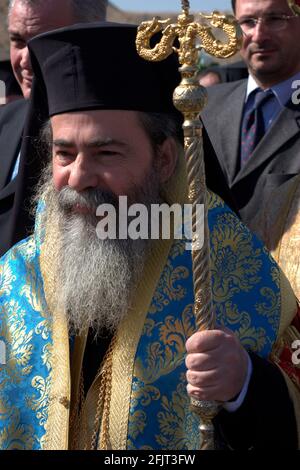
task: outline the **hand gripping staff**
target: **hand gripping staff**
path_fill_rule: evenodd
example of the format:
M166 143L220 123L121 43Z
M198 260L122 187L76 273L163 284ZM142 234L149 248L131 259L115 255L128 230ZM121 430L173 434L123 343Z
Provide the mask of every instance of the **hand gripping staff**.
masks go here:
M161 20L156 17L151 21L144 22L139 26L136 41L137 50L140 56L146 60L153 61L161 61L165 59L175 51L178 53L182 80L179 86L175 89L173 97L175 107L184 115L184 122L183 126L184 134L185 157L187 168L189 192L189 201L192 206L192 227L193 231L192 250L194 293L195 300L194 311L197 326L200 331L214 328L215 321L212 303L210 264L209 232L207 219L206 188L203 152L202 127L199 116L206 103L207 95L205 88L199 85L196 77L199 51L203 50L214 57L227 58L235 54L242 44L242 33L234 17L230 15L224 15L216 11L209 15L200 14L201 24L194 21L194 16L189 13L190 6L188 0L182 0L182 11L178 18L177 24L171 24L171 19ZM200 401L192 396L191 401L191 409L200 416L200 450L209 450L214 448L214 436L212 420L217 414L221 406L218 402ZM201 250L196 232L197 212L197 204L203 204L205 213L204 220L204 243ZM214 35L211 26L220 30L227 35L228 41L223 42ZM154 47L150 47L150 41L153 35L159 31L163 32L161 39ZM179 42L179 49L172 46L177 38Z

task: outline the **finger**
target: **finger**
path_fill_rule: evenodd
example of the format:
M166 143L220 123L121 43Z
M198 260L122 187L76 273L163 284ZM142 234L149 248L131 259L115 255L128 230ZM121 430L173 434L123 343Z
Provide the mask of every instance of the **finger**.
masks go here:
M185 363L187 368L188 369L196 371L203 371L210 370L214 368L215 368L215 355L210 354L206 352L207 353L196 353L188 354L186 357Z
M206 401L217 400L220 395L220 391L217 386L216 388L215 386L203 388L198 388L188 384L187 387L187 391L188 395L196 398L197 399Z
M220 373L216 370L214 369L207 371L201 372L188 370L186 374L187 380L189 384L195 387L200 388L204 388L208 387L215 386L220 382L219 377Z
M197 332L188 339L186 343L186 349L188 353L201 353L210 351L219 347L224 337L225 333L220 330L211 330L209 331Z

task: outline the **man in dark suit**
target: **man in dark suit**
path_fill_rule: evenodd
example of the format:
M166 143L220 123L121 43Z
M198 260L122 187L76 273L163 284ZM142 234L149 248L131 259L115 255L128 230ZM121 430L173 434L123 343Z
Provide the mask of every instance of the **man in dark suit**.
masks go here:
M219 85L209 89L209 103L203 114L203 120L242 218L249 225L264 201L272 191L292 176L300 172L300 108L295 99L297 82L300 78L300 18L293 15L286 0L237 0L232 3L235 15L244 33L244 37L241 55L247 64L250 74L249 79L227 84Z
M10 40L10 53L12 67L25 99L7 105L0 110L0 255L4 254L15 242L27 235L30 226L29 201L31 194L31 190L38 177L38 163L31 160L28 155L20 158L22 136L27 108L27 100L30 95L33 75L26 43L35 35L65 26L81 22L89 22L105 19L107 0L57 0L10 0L9 6L8 25Z
M25 100L18 100L10 104L1 107L0 112L0 254L4 253L9 247L11 243L11 226L12 216L15 194L17 186L17 179L13 175L18 155L20 151L22 133L27 109L27 104Z

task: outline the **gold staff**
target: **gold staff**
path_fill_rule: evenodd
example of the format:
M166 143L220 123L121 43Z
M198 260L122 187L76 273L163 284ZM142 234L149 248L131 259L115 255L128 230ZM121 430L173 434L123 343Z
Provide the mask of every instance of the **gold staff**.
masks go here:
M182 0L182 12L178 17L178 24L171 24L171 19L161 20L156 17L151 21L143 22L139 27L136 41L137 51L142 58L151 61L161 61L168 57L174 50L178 53L182 80L174 92L174 105L184 116L185 155L188 175L189 195L189 200L192 205L192 221L193 233L196 233L196 209L198 204L203 204L205 209L204 232L204 244L200 251L196 235L192 241L192 250L194 290L194 313L199 331L210 329L214 327L215 321L212 303L210 264L209 230L207 219L206 189L202 134L202 125L198 117L206 103L206 90L196 81L198 56L201 48L211 55L220 58L227 58L235 54L241 45L242 39L242 34L234 17L230 15L224 15L216 11L209 15L199 14L206 24L201 24L194 22L194 16L189 14L189 1ZM201 401L191 397L191 407L200 417L200 450L214 449L214 443L212 419L218 414L220 406L217 402ZM228 42L224 43L216 38L207 22L212 26L221 30L228 36ZM150 47L150 41L153 35L162 30L162 38L154 47ZM173 46L176 37L179 41L179 49ZM196 45L200 38L201 46Z

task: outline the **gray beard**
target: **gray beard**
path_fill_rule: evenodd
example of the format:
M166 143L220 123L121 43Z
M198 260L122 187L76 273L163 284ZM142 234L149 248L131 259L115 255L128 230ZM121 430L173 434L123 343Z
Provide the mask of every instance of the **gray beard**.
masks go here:
M130 313L132 297L142 273L146 256L149 250L150 240L108 240L99 240L96 233L96 226L99 221L94 215L99 204L106 202L114 205L118 214L115 197L109 193L105 193L97 189L89 189L79 194L69 188L65 188L57 193L49 177L38 192L37 198L42 197L46 203L45 225L51 213L50 221L55 221L59 231L60 248L57 257L56 294L55 305L66 313L71 334L80 334L91 328L96 336L101 334L103 330L114 333L125 315ZM153 169L145 180L140 191L136 191L132 199L145 204L149 207L151 203L159 203L158 179ZM84 215L71 212L70 207L77 203L87 206L92 209L92 215ZM49 168L45 173L49 175Z

